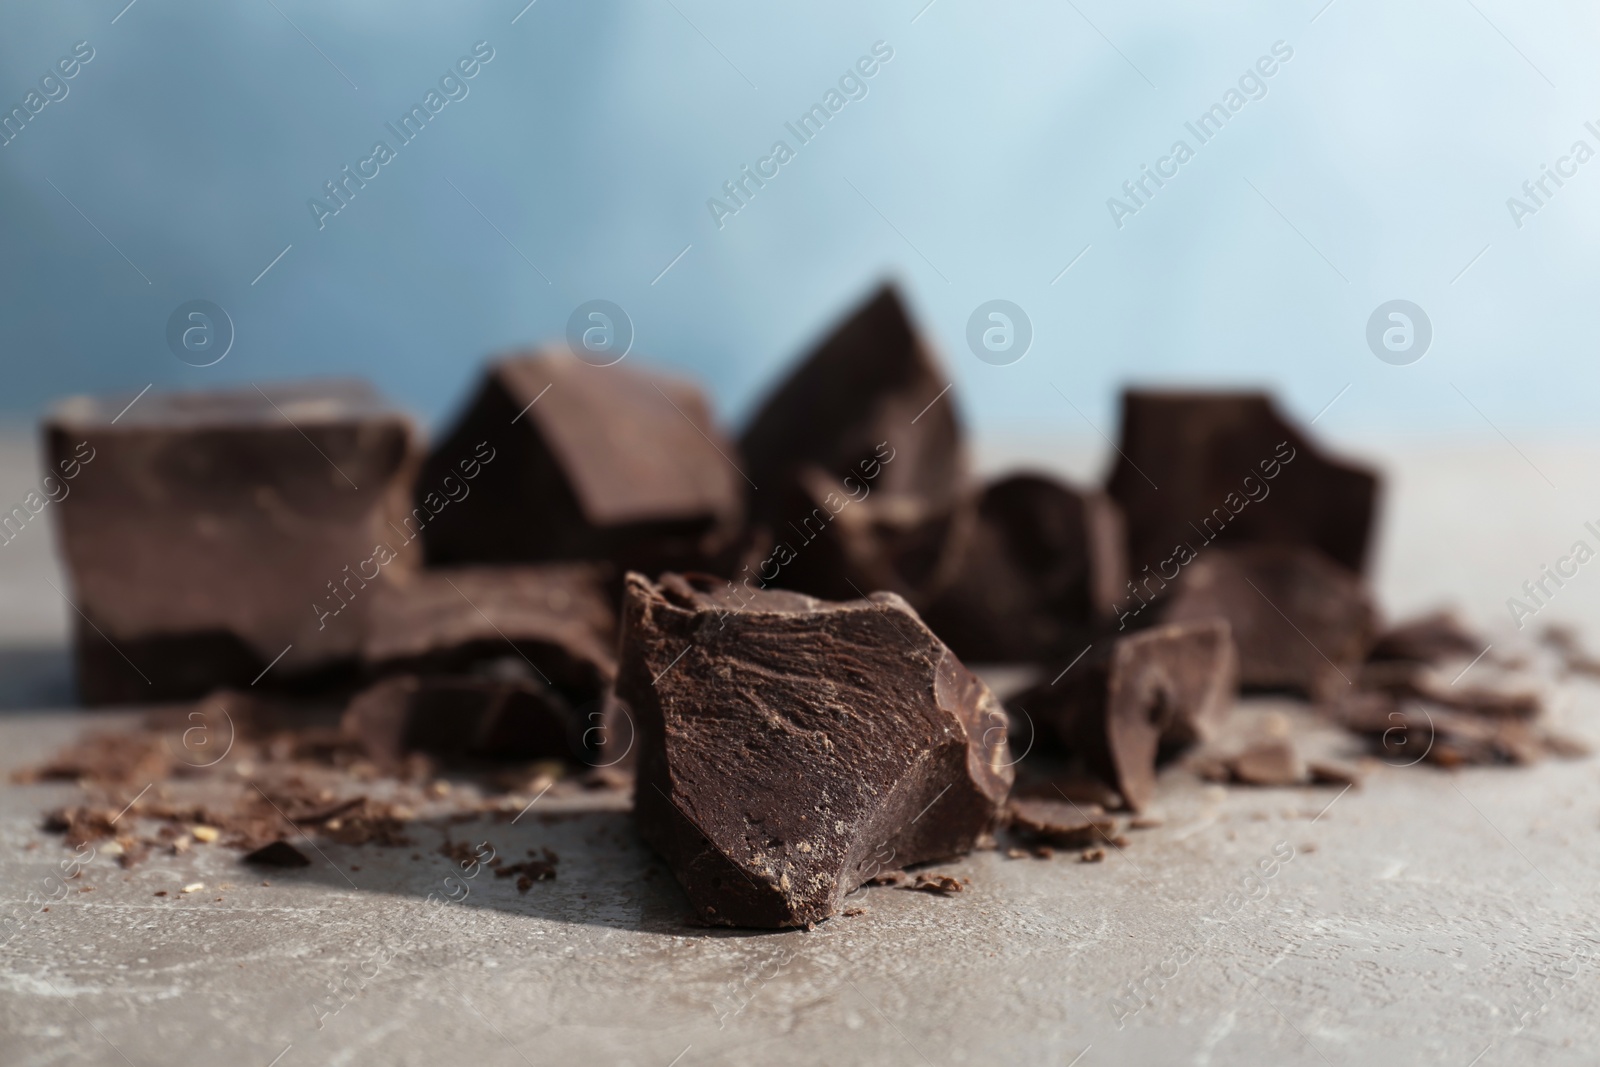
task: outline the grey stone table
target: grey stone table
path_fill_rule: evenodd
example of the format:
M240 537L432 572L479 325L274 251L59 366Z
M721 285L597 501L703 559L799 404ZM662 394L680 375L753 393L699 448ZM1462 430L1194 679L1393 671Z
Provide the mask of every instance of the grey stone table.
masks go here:
M560 876L520 894L507 879L478 878L460 903L429 904L452 869L434 850L332 849L310 869L260 879L215 847L125 870L98 856L75 882L93 885L25 918L0 951L0 1063L283 1066L310 1064L626 1064L655 1067L745 1063L1002 1064L1593 1064L1600 1056L1600 929L1595 920L1600 761L1585 758L1524 769L1377 768L1360 789L1224 790L1175 771L1162 779L1163 823L1097 864L982 854L941 867L972 882L950 899L881 887L860 894L865 913L801 932L757 934L686 927L684 899L636 840L618 803L548 798L546 812L581 808L571 819L484 825L500 852L547 846L561 854ZM1454 600L1508 648L1518 643L1503 602L1600 516L1600 448L1559 442L1518 442L1527 459L1497 437L1453 443L1396 440L1366 449L1392 476L1377 576L1385 605L1396 613ZM49 529L41 520L0 550L0 771L28 764L108 715L45 709L66 704L65 615ZM0 785L0 893L16 905L70 853L37 832L39 812L77 796L72 785ZM1599 696L1592 682L1552 679L1554 723L1600 744ZM1233 728L1281 715L1328 752L1350 747L1290 701L1246 700ZM1055 454L1050 467L1090 475L1100 457L1055 441L1016 441L992 450L985 464ZM1600 575L1582 571L1535 621L1600 619ZM20 498L33 474L26 446L13 440L0 451L0 502Z

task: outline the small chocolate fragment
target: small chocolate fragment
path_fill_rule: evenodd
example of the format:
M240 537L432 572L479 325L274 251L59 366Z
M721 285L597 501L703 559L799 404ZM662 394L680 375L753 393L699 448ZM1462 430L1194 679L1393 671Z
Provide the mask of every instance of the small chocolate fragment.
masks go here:
M295 847L282 839L263 846L242 857L242 862L255 865L282 868L301 868L310 866L312 861Z
M1009 706L1029 715L1044 730L1051 728L1068 751L1120 793L1130 810L1143 811L1153 798L1158 755L1207 739L1230 708L1237 689L1238 660L1225 620L1202 619L1156 627L1124 637L1103 640L1053 683L1043 684L1013 698Z
M1334 785L1360 786L1365 776L1364 772L1359 768L1335 761L1314 761L1307 761L1306 767L1312 782L1317 784Z
M707 923L776 928L808 925L837 913L846 894L880 871L956 856L973 849L997 824L1011 781L1002 710L987 688L938 641L900 597L882 592L866 600L832 603L788 591L757 591L738 612L730 609L711 578L666 574L659 585L634 573L627 577L618 694L631 708L640 733L635 818L643 838L670 863L698 916Z
M1015 474L987 485L980 499L976 526L950 585L921 612L926 622L957 655L969 662L1037 662L1082 646L1096 628L1110 621L1114 604L1123 594L1127 577L1125 535L1119 507L1105 494L1077 491L1046 475Z
M396 768L408 753L424 752L434 756L507 761L573 758L573 745L581 728L568 704L558 693L535 680L399 675L383 680L354 696L344 715L343 729L379 767Z
M272 665L263 686L351 664L360 646L375 577L414 565L408 535L389 524L401 516L416 460L412 423L360 382L330 381L228 391L150 394L137 399L75 397L60 404L44 427L51 479L71 488L55 509L63 552L72 581L80 696L88 705L193 698L223 685L247 686Z
M615 676L615 617L604 585L605 569L589 564L550 564L523 566L488 566L428 569L376 589L368 634L361 653L368 666L381 673L463 674L509 656L574 702L597 701Z
M968 461L952 398L942 395L951 382L928 344L917 332L897 291L887 284L847 317L766 400L739 440L749 476L760 488L752 497L752 514L783 538L789 517L782 509L799 470L808 464L881 501L927 514L950 508L965 491Z
M1292 743L1283 739L1275 739L1256 743L1226 761L1233 778L1243 784L1262 786L1287 786L1301 783L1305 776Z
M964 891L964 884L954 876L936 873L917 873L910 884L900 887L912 891L919 891L948 896Z
M1425 664L1403 661L1380 661L1367 664L1359 678L1365 688L1386 691L1398 697L1412 697L1452 709L1486 716L1527 720L1537 717L1543 709L1543 695L1538 685L1529 677L1503 671L1483 663L1471 666L1471 680L1465 677L1468 660L1450 664L1447 672Z
M446 493L463 492L462 499L443 508L424 533L430 564L591 559L650 570L704 566L728 551L741 524L743 483L731 447L715 428L703 393L690 383L625 366L594 367L568 354L536 352L496 362L453 429L427 459L416 488L424 506L437 506Z
M1543 753L1564 754L1562 741L1545 733L1529 721L1481 716L1415 700L1398 700L1388 692L1367 690L1332 705L1333 716L1348 729L1369 737L1378 753L1389 765L1404 767L1427 761L1446 767L1536 762Z
M1392 625L1377 636L1367 658L1373 661L1405 661L1421 663L1434 663L1456 659L1471 660L1484 651L1490 642L1469 629L1456 615L1447 611L1439 611Z
M1068 848L1085 847L1110 838L1115 829L1115 821L1096 805L1080 805L1058 800L1013 797L1008 804L1011 831L1025 840Z
M1175 583L1160 615L1165 622L1221 617L1229 621L1239 654L1241 684L1247 687L1297 690L1321 702L1349 691L1358 677L1376 628L1376 611L1359 577L1312 549L1264 545L1235 549L1211 548L1187 566Z
M1268 394L1253 393L1126 390L1124 394L1119 460L1107 487L1127 515L1131 572L1136 583L1147 572L1156 573L1186 546L1190 557L1215 539L1225 545L1264 544L1314 547L1350 570L1361 572L1366 562L1378 490L1378 476L1362 467L1328 458L1278 412Z

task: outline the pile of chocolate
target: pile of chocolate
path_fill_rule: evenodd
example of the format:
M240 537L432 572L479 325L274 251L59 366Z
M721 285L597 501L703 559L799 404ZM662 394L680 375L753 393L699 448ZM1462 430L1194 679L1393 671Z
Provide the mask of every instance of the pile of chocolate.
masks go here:
M701 922L760 927L805 926L837 913L852 890L912 866L992 846L1002 831L1036 842L1111 842L1108 810L1149 811L1159 766L1215 736L1241 688L1296 692L1378 746L1448 763L1531 760L1555 743L1537 729L1538 695L1509 683L1452 685L1443 665L1479 656L1485 642L1440 616L1383 633L1363 578L1379 488L1374 473L1323 454L1258 394L1132 391L1124 395L1118 461L1104 489L1074 487L1042 472L975 480L946 374L893 290L884 288L848 317L771 393L737 443L721 433L696 385L624 365L594 367L561 350L494 362L455 425L427 452L413 423L358 382L64 402L45 427L50 466L84 464L57 514L77 612L76 658L81 698L94 705L197 700L233 690L342 707L342 742L396 771L415 756L482 763L560 760L606 782L632 785L639 833L671 865ZM1286 742L1270 740L1216 764L1215 774L1268 785L1341 775L1300 765ZM1025 724L1027 756L1095 789L1013 796ZM1028 667L1034 680L1002 701L966 664Z

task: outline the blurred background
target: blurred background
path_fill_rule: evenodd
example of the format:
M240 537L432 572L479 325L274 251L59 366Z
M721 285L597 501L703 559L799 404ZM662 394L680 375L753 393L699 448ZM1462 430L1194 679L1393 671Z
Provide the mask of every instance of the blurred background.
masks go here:
M1118 5L1099 0L991 5L952 0L758 7L694 0L387 2L65 0L0 9L0 309L6 357L0 416L25 435L47 403L69 393L208 387L334 373L365 375L435 429L456 408L490 352L560 337L580 303L608 299L625 310L636 334L631 356L700 378L735 431L782 369L882 278L896 278L946 359L960 407L989 467L1020 460L1096 478L1116 429L1116 392L1127 381L1263 386L1324 439L1389 467L1386 530L1417 508L1456 507L1462 523L1507 525L1504 552L1466 561L1441 546L1402 559L1380 550L1379 585L1392 607L1437 602L1464 568L1475 571L1482 617L1569 544L1586 517L1599 367L1586 353L1600 219L1600 167L1574 145L1600 150L1594 50L1600 13L1579 3L1432 0L1401 6L1358 0ZM235 333L225 359L193 368L168 346L168 318L193 299L221 306ZM966 339L974 309L998 298L1022 308L1033 334L1024 358L1002 365L977 359ZM1367 327L1379 306L1403 298L1423 310L1432 340L1400 365L1377 356ZM60 627L65 609L41 583L6 622L12 628ZM794 153L742 205L724 190L782 142ZM363 166L381 139L392 157L342 204L324 186ZM1523 495L1483 500L1473 487L1485 464L1503 464ZM833 90L841 106L806 143L789 128ZM433 91L438 109L408 144L390 128ZM1229 120L1203 142L1188 126L1217 103ZM1163 185L1131 186L1147 168L1177 168ZM28 468L9 463L5 488L26 491ZM1570 605L1600 605L1600 590L1573 589ZM1161 164L1181 139L1194 157ZM1528 537L1530 512L1548 535Z

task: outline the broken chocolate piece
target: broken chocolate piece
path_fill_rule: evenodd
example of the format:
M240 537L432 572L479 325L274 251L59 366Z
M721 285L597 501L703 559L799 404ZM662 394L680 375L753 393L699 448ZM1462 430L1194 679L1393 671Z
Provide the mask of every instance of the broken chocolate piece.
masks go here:
M489 566L428 569L376 589L363 659L380 673L465 674L508 657L574 702L597 701L615 676L615 618L604 585L605 569L588 564L550 564L526 566Z
M1108 839L1115 829L1115 821L1096 805L1081 805L1059 800L1013 797L1008 804L1011 832L1027 840L1068 848L1083 847Z
M1125 536L1119 507L1107 496L1096 492L1078 492L1046 475L1016 474L989 484L981 495L976 526L950 585L921 612L926 622L957 655L970 662L1037 662L1082 646L1096 629L1108 622L1127 581Z
M943 395L951 382L926 341L920 336L895 288L885 285L840 324L765 401L739 441L749 475L760 488L752 498L753 515L783 536L785 493L801 467L813 465L851 489L927 514L951 507L964 492L968 465L961 429L951 397Z
M1042 684L1014 698L1008 705L1029 715L1043 730L1052 729L1067 750L1121 794L1129 809L1143 811L1153 797L1158 755L1207 739L1231 707L1237 688L1238 660L1225 620L1202 619L1164 625L1124 637L1103 640L1053 683Z
M1377 475L1361 466L1328 458L1277 411L1269 395L1256 393L1127 390L1124 394L1119 459L1107 487L1127 515L1130 567L1135 583L1148 573L1163 572L1170 561L1181 565L1214 540L1223 545L1266 544L1313 547L1349 569L1360 573L1366 563L1378 489Z
M574 758L574 744L582 730L565 699L536 680L499 680L477 677L426 677L398 675L379 682L355 696L344 715L343 728L380 767L396 768L408 753L424 752L434 756L505 761Z
M1211 548L1183 570L1161 612L1164 622L1224 617L1230 623L1240 662L1240 681L1245 687L1298 690L1321 702L1347 692L1357 680L1376 628L1376 611L1359 577L1312 549L1264 545L1237 549Z
M1490 642L1472 631L1451 612L1439 611L1393 625L1378 635L1369 653L1369 659L1375 661L1393 660L1429 663L1458 659L1471 660L1484 651Z
M1285 739L1274 739L1256 743L1226 761L1233 778L1243 784L1262 786L1286 786L1298 784L1304 780L1304 773L1292 744Z
M730 444L719 435L701 390L687 382L624 366L594 367L564 353L532 353L495 363L455 426L425 462L417 488L421 504L443 508L424 533L430 564L594 559L647 570L707 566L728 551L741 524L743 485ZM463 493L459 501L442 506L450 484ZM482 477L470 487L463 480L471 474Z
M666 574L658 586L637 573L627 579L618 693L632 710L640 735L635 817L643 838L670 863L698 916L708 923L776 928L806 925L837 913L846 894L880 871L960 855L972 849L995 826L1011 783L1002 709L989 691L938 641L900 597L890 593L838 604L776 589L757 592L735 613L716 594L715 580Z
M928 602L957 578L976 520L976 501L968 496L934 503L866 495L871 487L851 493L845 486L857 483L852 479L840 481L816 465L797 467L782 510L785 520L754 555L765 556L740 574L746 585L761 576L760 586L778 585L824 599L854 599L870 591L897 592L916 607Z
M328 381L242 390L144 395L140 399L75 397L58 406L43 431L52 479L72 477L54 512L73 589L79 695L89 704L193 698L225 684L249 685L271 664L264 686L351 663L358 651L372 595L363 592L380 574L410 567L417 553L389 522L401 516L416 461L411 421L359 382Z
M1318 784L1350 786L1360 786L1365 776L1364 772L1359 768L1335 761L1314 761L1307 761L1306 767L1312 782Z
M964 891L963 882L952 875L936 873L917 873L909 884L900 887L912 891L919 891L948 896Z
M1458 661L1441 670L1426 664L1398 660L1367 663L1359 677L1364 688L1389 692L1398 697L1413 697L1452 709L1492 717L1532 719L1542 712L1543 696L1540 688L1530 677L1501 670L1489 664L1472 665L1466 660ZM1468 667L1472 672L1471 681L1465 679Z
M298 868L311 866L312 860L286 841L278 840L263 846L242 857L242 862L256 865L283 868Z

